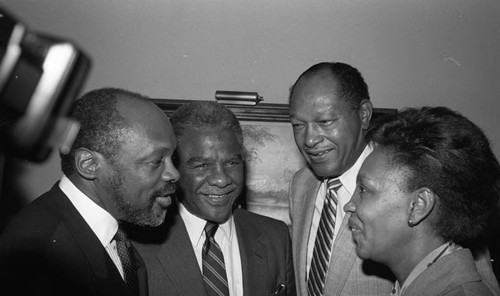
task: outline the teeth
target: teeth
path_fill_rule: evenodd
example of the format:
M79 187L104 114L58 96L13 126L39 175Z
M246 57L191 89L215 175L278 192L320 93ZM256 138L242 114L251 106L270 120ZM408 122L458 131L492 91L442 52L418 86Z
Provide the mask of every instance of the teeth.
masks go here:
M220 195L208 195L208 197L213 198L219 198L225 195L226 194L222 194Z
M323 155L328 153L330 151L322 151L324 152L314 153L310 153L314 156L323 156Z

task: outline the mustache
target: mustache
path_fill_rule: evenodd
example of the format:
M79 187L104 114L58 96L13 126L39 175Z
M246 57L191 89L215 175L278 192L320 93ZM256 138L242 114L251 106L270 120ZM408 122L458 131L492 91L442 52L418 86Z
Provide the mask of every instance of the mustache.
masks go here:
M167 183L165 187L164 187L160 190L158 190L155 194L155 196L163 196L172 195L176 192L177 188L177 185L174 183Z
M210 195L222 195L231 193L237 190L238 188L238 186L234 184L230 185L227 185L229 186L222 188L212 187L208 188L205 190L199 190L203 193L201 194Z

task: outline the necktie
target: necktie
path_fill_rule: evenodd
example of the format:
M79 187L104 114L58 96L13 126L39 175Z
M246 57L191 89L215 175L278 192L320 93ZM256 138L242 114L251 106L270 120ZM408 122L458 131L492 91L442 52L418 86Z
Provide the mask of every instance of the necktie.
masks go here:
M309 296L319 296L323 295L325 281L332 249L335 224L335 217L337 208L338 200L336 191L342 186L341 182L336 178L328 181L327 184L328 189L327 192L324 205L322 210L318 229L315 242L307 286Z
M207 295L212 296L229 296L229 292L225 267L223 254L220 247L215 240L214 237L219 225L208 221L205 227L206 240L204 244L202 252L203 270L203 276Z
M123 230L120 229L119 228L114 238L116 242L117 249L124 272L125 282L131 293L131 295L139 295L138 280L137 272L135 264L135 260L133 247L127 236Z

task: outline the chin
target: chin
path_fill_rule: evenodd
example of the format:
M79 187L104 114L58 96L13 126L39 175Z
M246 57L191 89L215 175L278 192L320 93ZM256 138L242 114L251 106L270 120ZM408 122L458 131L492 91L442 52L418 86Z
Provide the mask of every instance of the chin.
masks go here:
M134 224L136 224L140 226L144 226L155 227L160 226L164 222L166 215L166 210L164 210L158 213L154 212L146 215L146 214L136 219Z
M227 215L214 215L208 218L207 220L215 222L221 224L225 223L229 219L231 215L229 214Z
M356 252L357 256L362 259L364 260L371 259L367 254L362 251L359 251L357 248Z
M371 259L369 255L369 252L361 247L357 242L356 244L356 248L355 250L358 257L364 260L369 259Z
M340 174L337 169L333 169L329 167L325 164L326 165L321 165L315 164L317 165L310 165L310 166L315 174L316 175L320 177L324 177L326 178L340 175Z

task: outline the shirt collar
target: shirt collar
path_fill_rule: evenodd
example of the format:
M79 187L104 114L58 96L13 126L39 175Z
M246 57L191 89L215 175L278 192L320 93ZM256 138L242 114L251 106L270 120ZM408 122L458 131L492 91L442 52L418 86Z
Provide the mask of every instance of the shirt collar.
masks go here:
M116 219L93 201L81 191L64 175L63 175L59 183L59 187L68 198L98 238L103 246L106 247L112 240L118 228L118 223Z
M185 224L190 239L193 246L197 246L199 243L203 244L205 240L204 228L207 222L207 221L196 216L188 211L182 203L179 203L179 212ZM216 234L221 233L223 234L223 238L229 242L231 242L231 238L234 233L235 226L232 214L226 223L220 224Z
M373 150L372 144L368 144L364 149L354 164L354 165L345 172L339 177L343 187L347 190L350 197L354 194L356 187L356 178L361 166L364 161Z
M461 249L461 247L453 243L449 242L440 246L431 252L415 266L406 279L402 286L396 281L395 285L397 290L402 294L403 294L407 287L422 273L439 259L451 253L456 250Z

